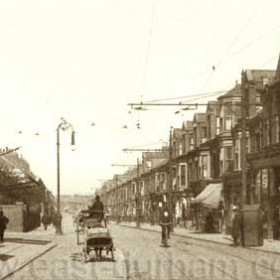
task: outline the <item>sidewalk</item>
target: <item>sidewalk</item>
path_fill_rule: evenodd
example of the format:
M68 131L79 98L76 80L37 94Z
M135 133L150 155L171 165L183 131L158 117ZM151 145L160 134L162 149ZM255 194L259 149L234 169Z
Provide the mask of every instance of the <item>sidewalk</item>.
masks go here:
M205 233L194 231L189 230L184 228L175 227L172 235L189 238L191 239L204 241L209 242L226 245L230 245L233 244L232 237L229 235L218 233ZM249 247L245 247L246 249L259 251L267 253L280 254L280 241L276 240L272 240L264 239L264 243L263 246ZM151 225L146 223L139 226L143 230L161 232L161 227L158 225ZM116 225L131 227L132 228L136 228L136 222L131 223L127 222L122 222ZM239 248L244 248L243 246Z
M62 221L63 222L62 229L63 235L59 235L55 234L55 229L52 225L46 231L41 227L30 232L24 233L7 232L4 243L0 243L0 279L14 280L23 279L44 279L48 280L53 279L111 279L126 279L126 268L124 255L121 249L117 247L114 253L114 257L115 261L111 261L111 255L107 256L103 253L103 260L99 261L90 260L86 263L83 261L82 244L77 244L76 228L73 224L72 216L65 214ZM83 240L83 236L81 236L81 241ZM1 255L3 259L1 262Z
M0 243L0 279L3 279L12 274L23 267L27 265L35 259L39 257L56 246L56 242L53 241L51 237L54 231L53 227L50 227L48 230L44 231L42 227L41 227L33 231L25 233L19 232L5 232L4 242Z

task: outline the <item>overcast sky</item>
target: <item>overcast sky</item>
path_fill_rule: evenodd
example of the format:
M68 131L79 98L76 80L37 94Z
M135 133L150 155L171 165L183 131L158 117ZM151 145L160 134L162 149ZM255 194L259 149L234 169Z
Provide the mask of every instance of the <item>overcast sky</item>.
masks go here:
M180 127L183 120L191 120L194 110L184 114L173 114L178 108L163 108L155 107L145 111L133 111L126 103L179 97L230 89L240 77L241 69L276 69L280 48L280 35L279 0L260 1L256 0L148 0L48 0L8 1L0 0L0 57L1 129L0 146L22 146L20 153L29 161L32 171L45 182L48 188L56 194L56 129L62 116L72 124L76 132L76 144L74 152L70 145L70 131L61 131L61 193L91 193L102 184L101 180L112 178L113 174L124 172L125 168L114 168L111 163L134 164L141 153L123 153L122 148L139 147L158 148L168 140L169 126ZM171 100L175 102L192 100L192 98ZM135 128L139 119L141 129ZM210 97L215 99L218 95Z

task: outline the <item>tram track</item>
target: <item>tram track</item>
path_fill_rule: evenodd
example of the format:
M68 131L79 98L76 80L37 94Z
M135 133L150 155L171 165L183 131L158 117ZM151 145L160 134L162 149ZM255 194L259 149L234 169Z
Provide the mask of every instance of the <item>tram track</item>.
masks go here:
M213 243L199 239L189 238L186 236L182 236L172 235L172 239L170 243L172 249L176 250L182 254L189 256L194 260L202 262L210 268L210 271L217 271L229 279L239 280L244 279L248 279L245 274L249 273L246 268L247 267L252 270L251 273L258 278L260 271L270 274L273 279L279 279L280 274L280 270L275 266L277 259L276 259L271 263L262 262L266 257L271 259L273 255L272 253L269 257L269 253L257 252L253 252L249 249L245 248L230 248L229 245ZM229 267L224 267L218 262L212 262L214 261L209 259L200 257L205 254L205 249L208 255L219 255L222 265L224 260L227 260L238 264L238 266L243 267L242 276L238 275L233 271L232 273L225 269ZM173 262L173 267L179 271L183 278L192 280L198 279L202 279L201 277L197 277L189 274L177 264ZM170 259L169 248L163 253L166 259ZM139 229L148 232L152 232L159 235L158 231L147 229ZM177 240L180 238L187 240L187 242ZM126 226L127 228L136 229L131 227ZM252 259L252 254L256 257ZM244 273L246 278L242 277ZM255 258L261 256L261 258Z

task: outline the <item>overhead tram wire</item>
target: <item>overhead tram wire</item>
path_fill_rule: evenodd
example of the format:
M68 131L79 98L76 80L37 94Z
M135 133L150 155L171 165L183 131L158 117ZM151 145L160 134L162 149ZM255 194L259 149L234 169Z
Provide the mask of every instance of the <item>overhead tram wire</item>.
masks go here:
M150 52L151 46L151 42L153 31L155 15L155 5L153 4L151 17L149 33L148 44L147 49L145 62L143 74L143 79L142 92L141 97L143 96L146 90L146 86L147 74L149 62Z
M226 56L231 50L236 43L240 36L247 26L252 20L254 17L256 13L257 6L256 4L254 10L252 14L244 23L241 28L234 37L230 44L229 45L225 53L221 58L217 64L216 66L219 67Z
M222 95L220 94L225 93L229 90L228 89L226 90L222 90L211 92L199 94L194 94L186 96L177 97L161 99L148 101L137 103L131 103L127 104L132 106L132 107L137 105L140 106L136 109L134 108L132 109L136 110L140 110L138 109L139 108L143 108L141 107L146 105L144 104L150 104L147 106L150 106L154 104L155 106L158 104L167 104L165 103L156 103L154 102L159 102L171 100L175 100L185 98L187 98L187 100L183 101L178 102L180 103L173 103L175 104L185 105L187 106L189 104L186 102L189 102L197 100L201 100L202 98L211 97L217 95ZM188 97L196 97L194 98L188 99L190 98ZM149 110L151 109L146 109L145 107L145 110Z
M206 96L206 97L209 96L216 95L229 91L227 90L221 90L217 91L214 91L202 93L188 95L186 96L175 97L165 98L153 100L147 100L146 102L152 103L153 102L158 102L170 100L173 100L187 98L185 99L192 97L199 97L197 98L201 97L202 98Z
M272 32L277 29L280 28L280 24L278 24L260 35L253 40L248 43L244 46L236 51L229 53L227 57L223 58L223 61L226 61L234 57L250 47L255 44L255 43L271 33ZM203 76L212 71L210 67L209 68L205 68L203 71L193 76L192 75L192 79L197 79ZM219 66L220 66L222 62L221 62L216 65ZM238 35L237 36L238 38Z
M258 41L262 39L266 36L270 34L273 31L279 28L280 28L280 24L279 24L275 26L268 30L269 31L264 32L253 40L251 41L243 47L236 51L230 54L229 58L231 58L237 55L245 50L254 44Z
M228 54L240 36L242 32L243 32L245 28L252 19L255 14L256 10L256 6L255 5L255 10L253 15L244 23L240 31L235 35L233 39L229 45L229 46L225 52L224 55L222 55L217 64L213 65L212 66L212 70L213 70L205 81L202 87L203 90L206 86L207 86L217 69L222 63L227 54Z

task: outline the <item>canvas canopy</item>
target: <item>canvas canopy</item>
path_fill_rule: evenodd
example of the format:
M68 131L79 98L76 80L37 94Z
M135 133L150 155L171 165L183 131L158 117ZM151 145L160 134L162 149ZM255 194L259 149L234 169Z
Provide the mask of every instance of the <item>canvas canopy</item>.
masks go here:
M190 202L193 204L201 203L204 206L210 208L218 208L220 202L222 197L221 198L222 187L222 183L211 183L213 184L208 184L204 190L195 198Z

